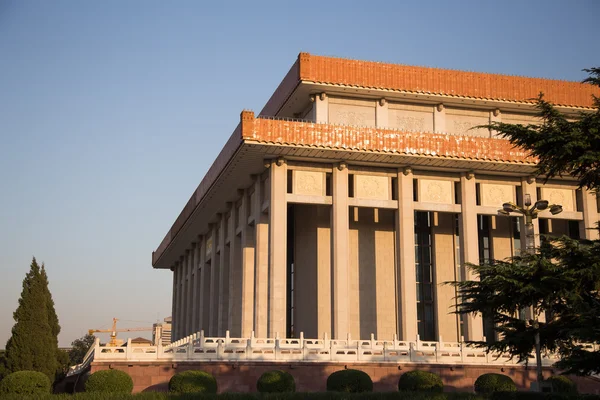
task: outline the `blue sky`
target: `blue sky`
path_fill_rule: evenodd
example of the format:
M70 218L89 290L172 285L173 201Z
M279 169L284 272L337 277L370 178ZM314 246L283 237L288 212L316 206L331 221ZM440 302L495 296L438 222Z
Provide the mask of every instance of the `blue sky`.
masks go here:
M123 319L121 326L146 326L171 314L171 272L151 269L151 256L239 120L242 108L259 111L301 51L358 59L581 81L586 75L580 69L600 65L600 46L596 34L600 3L594 0L564 1L388 1L370 2L334 1L270 2L132 1L57 1L1 0L0 5L0 297L0 349L8 339L23 280L33 255L46 264L62 329L59 344L67 345L91 328L109 327L113 316Z

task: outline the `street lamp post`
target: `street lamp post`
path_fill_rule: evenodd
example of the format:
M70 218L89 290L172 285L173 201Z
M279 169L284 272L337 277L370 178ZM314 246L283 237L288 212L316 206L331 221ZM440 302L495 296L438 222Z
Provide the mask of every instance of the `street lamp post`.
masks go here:
M503 215L509 215L514 212L523 215L525 222L525 230L526 236L524 254L534 254L535 250L535 240L533 222L538 216L539 212L549 209L552 216L563 212L562 205L552 204L551 206L547 200L539 200L532 206L531 198L530 194L526 194L525 197L524 207L519 206L511 202L507 202L503 204L503 208L497 211ZM542 370L541 349L539 329L538 310L534 307L532 311L532 319L530 322L535 331L535 346L536 356L537 378L537 385L538 391L542 392L543 375Z

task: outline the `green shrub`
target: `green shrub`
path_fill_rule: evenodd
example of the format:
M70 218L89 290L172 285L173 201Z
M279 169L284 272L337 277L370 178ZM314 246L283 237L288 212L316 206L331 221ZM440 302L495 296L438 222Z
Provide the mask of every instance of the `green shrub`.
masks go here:
M515 392L496 392L489 396L489 400L600 400L600 395L567 394L553 393L545 393L525 391L517 391Z
M92 392L115 393L131 393L133 389L133 382L131 377L126 373L119 370L102 370L92 373L85 383L85 392Z
M572 380L565 376L561 375L557 375L549 377L549 378L545 381L551 383L552 388L552 392L556 393L573 394L578 394L577 386Z
M217 383L214 377L210 374L206 372L197 370L190 370L181 372L174 375L169 382L169 391L175 393L200 393L213 394L217 392Z
M401 375L398 384L399 391L418 391L435 392L439 393L443 391L443 382L439 375L426 371L420 371L416 370L407 372Z
M482 375L477 378L474 385L475 392L479 394L490 394L496 392L512 392L516 391L516 386L512 379L505 375L493 373L488 373Z
M279 370L273 370L263 373L257 382L257 390L262 393L272 393L291 392L295 392L295 382L293 376L286 372Z
M344 370L336 371L329 376L327 380L327 391L343 392L352 393L372 392L373 388L373 383L369 375L362 371L351 369L346 369Z
M43 373L35 371L19 371L7 375L0 383L0 394L36 395L47 394L51 392L51 383L47 375Z

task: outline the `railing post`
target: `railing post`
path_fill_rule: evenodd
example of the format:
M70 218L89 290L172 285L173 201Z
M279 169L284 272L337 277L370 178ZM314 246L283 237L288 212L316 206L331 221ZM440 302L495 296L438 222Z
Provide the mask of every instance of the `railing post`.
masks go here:
M186 359L191 360L194 354L194 347L193 338L192 340L188 340L186 352Z
M164 349L162 344L162 340L159 339L157 343L157 347L156 356L157 360L159 360L163 358L164 354Z
M221 338L217 338L217 359L219 360L223 360L224 358L224 350L223 352L224 344L224 340Z
M302 354L302 360L304 361L306 357L305 356L305 351L304 336L304 332L302 331L301 330L299 339L300 341L300 347Z
M131 359L132 355L132 347L131 338L128 338L127 340L126 355L126 359L129 360Z

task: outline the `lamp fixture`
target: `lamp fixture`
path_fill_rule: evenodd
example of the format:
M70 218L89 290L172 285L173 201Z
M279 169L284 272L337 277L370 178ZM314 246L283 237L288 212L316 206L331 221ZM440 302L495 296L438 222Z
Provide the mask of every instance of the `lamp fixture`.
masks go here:
M516 207L513 203L507 202L502 205L504 213L508 214L509 213L514 212L516 211Z
M562 212L563 210L562 206L554 204L550 206L550 211L552 215L556 215Z

